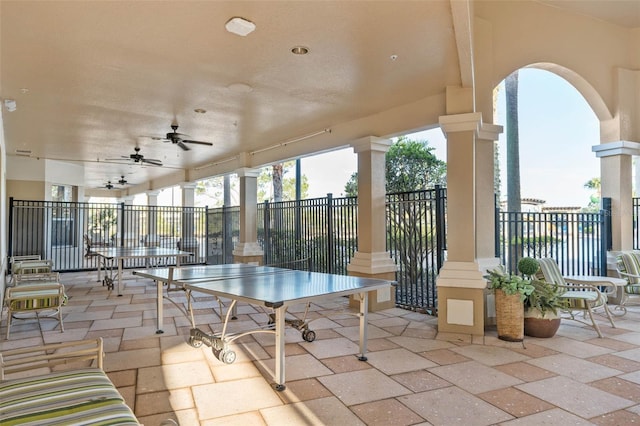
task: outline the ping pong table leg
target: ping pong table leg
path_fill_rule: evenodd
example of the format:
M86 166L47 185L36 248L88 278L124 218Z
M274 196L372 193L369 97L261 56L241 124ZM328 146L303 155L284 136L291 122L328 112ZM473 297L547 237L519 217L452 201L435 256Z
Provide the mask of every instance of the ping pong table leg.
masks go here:
M273 388L278 391L282 391L286 389L285 382L285 322L286 306L281 306L275 309L275 383Z
M367 338L368 324L367 320L368 304L368 293L359 293L360 303L360 310L359 314L360 318L360 354L357 358L361 361L366 361L367 357L365 356L367 349Z
M160 334L164 333L163 328L163 282L158 280L155 281L157 288L157 327L156 334Z
M117 260L118 264L118 296L122 296L122 281L123 265L124 261L123 258L121 258Z

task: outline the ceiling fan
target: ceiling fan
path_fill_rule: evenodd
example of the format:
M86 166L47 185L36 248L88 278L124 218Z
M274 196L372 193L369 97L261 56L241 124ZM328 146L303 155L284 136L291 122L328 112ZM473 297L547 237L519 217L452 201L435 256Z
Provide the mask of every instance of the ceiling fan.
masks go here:
M127 184L128 183L127 179L126 181L123 174L118 182L119 184L123 186Z
M178 128L178 124L172 124L171 127L174 131L167 133L165 138L153 138L159 140L166 142L170 142L179 146L182 150L187 151L191 149L185 144L197 144L211 146L213 145L213 143L193 140L190 140L188 135L179 133L177 133Z
M120 161L123 159L133 160L134 164L135 163L147 164L157 166L162 166L161 160L155 159L146 159L143 155L139 153L140 149L137 145L134 149L135 153L128 156L121 156L121 158L117 158L107 159L107 161ZM121 180L125 180L123 175Z
M113 189L114 187L114 185L110 182L112 181L108 181L106 185L105 186L106 189L109 190Z

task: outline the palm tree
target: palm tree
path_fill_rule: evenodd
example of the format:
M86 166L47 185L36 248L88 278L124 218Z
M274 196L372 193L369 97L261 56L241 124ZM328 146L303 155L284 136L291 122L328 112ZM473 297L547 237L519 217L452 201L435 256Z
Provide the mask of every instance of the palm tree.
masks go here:
M518 109L518 71L515 71L505 79L506 112L507 142L507 212L521 212L521 207L519 152ZM518 219L518 215L514 218L510 218L509 264L510 270L515 271L518 259L523 255L522 249L523 245L520 237L522 225Z

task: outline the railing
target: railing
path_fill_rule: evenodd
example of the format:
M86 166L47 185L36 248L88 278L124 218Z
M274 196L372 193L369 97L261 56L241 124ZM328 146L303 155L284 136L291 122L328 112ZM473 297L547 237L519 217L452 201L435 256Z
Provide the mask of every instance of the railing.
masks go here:
M233 248L239 237L240 221L239 206L213 209L104 204L19 201L10 199L9 255L38 254L53 261L57 271L96 269L95 258L85 258L83 235L90 237L94 245L155 245L163 247L178 247L196 253L194 263L220 264L233 262ZM309 258L311 267L315 271L344 274L357 248L357 199L353 197L337 198L329 197L316 199L259 204L257 237L264 250L264 264L279 264ZM391 257L398 266L396 296L397 306L433 313L437 312L436 277L445 259L446 247L446 189L438 187L430 190L387 195L386 208L387 225L386 244ZM605 271L609 216L605 213L513 213L496 211L496 256L512 271L522 256L551 257L557 260L564 274L581 274L602 275ZM634 231L637 227L638 215L634 213ZM634 199L634 209L639 205Z
M517 263L521 257L551 257L557 261L563 274L568 275L606 275L606 265L607 233L604 212L596 213L545 213L523 212L497 212L496 241L496 255L510 272L517 272Z
M193 208L146 206L136 206L121 204L30 201L10 199L8 255L12 256L37 254L43 258L53 260L55 271L69 271L93 269L97 267L95 258L86 256L85 236L90 240L93 246L156 246L170 248L177 248L194 253L188 262L195 263L204 263L206 242L206 208ZM127 266L134 267L145 265L130 262Z

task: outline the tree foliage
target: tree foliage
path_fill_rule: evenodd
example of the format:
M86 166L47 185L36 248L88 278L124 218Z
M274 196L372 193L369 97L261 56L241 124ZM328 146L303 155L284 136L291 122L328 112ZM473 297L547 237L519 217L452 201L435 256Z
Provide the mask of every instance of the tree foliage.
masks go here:
M257 181L258 188L257 201L262 202L268 199L270 202L277 201L274 196L274 185L273 174L274 168L270 166L262 169ZM282 188L281 201L286 201L295 200L296 196L295 191L295 161L282 163L282 171L281 178ZM307 197L309 185L307 177L303 175L301 185L301 198L303 199Z
M446 183L446 163L436 157L433 153L434 148L429 146L427 140L413 140L403 135L392 145L386 155L386 170L385 174L386 180L386 191L390 193L422 190L437 185ZM345 186L345 196L357 196L357 172L352 174Z

